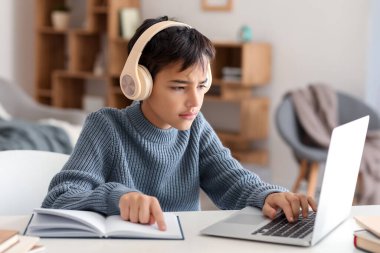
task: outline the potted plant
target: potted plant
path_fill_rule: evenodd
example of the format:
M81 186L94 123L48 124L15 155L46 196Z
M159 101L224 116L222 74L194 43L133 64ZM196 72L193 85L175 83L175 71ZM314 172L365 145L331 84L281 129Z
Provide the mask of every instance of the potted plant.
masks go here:
M69 25L70 15L70 9L67 5L63 4L62 5L56 6L53 10L51 14L52 24L55 29L67 29Z

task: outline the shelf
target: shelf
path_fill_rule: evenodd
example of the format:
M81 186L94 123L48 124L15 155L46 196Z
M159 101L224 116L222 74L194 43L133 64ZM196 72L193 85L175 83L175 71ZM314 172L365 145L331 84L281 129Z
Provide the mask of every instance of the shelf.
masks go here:
M40 27L36 30L40 33L51 34L55 35L53 34L58 34L62 35L66 34L71 30L67 29L61 29L59 30L49 26L43 26L45 27Z
M239 101L252 98L252 87L243 86L237 85L223 84L215 85L213 83L209 90L205 95L209 98L214 99L218 99L230 101Z
M108 73L113 77L117 77L118 79L124 66L126 60L128 56L128 53L127 40L118 37L116 38L111 38L109 42L108 61L109 62L108 69Z
M108 7L106 6L97 6L93 7L93 12L96 14L107 14L108 10Z
M239 145L243 143L247 143L249 142L245 137L245 136L240 133L228 132L220 131L216 131L220 139L224 142L228 142L239 143ZM244 146L243 144L242 146Z
M52 91L49 89L40 89L37 91L37 95L40 97L46 97L50 98L52 95Z
M245 85L242 80L227 80L215 78L215 80L213 77L212 84L212 85L219 86L225 86L239 88L241 87L244 88L250 87L248 88L254 88L258 86L262 86L267 84L263 83L261 83L249 84L245 83Z
M114 42L123 44L127 45L129 42L129 40L118 36L119 37L116 37L110 38L110 42Z
M114 86L113 88L112 86L112 91L114 94L123 95L124 96L123 92L122 92L120 87L118 86Z
M241 162L247 163L251 163L259 165L264 166L268 165L269 161L269 153L267 150L253 149L255 150L243 151L238 151L232 150L232 153L233 157L234 157Z
M232 133L217 131L217 134L222 142L225 146L230 148L232 155L237 159L242 162L259 164L260 165L267 165L269 160L268 150L261 148L252 148L252 141L247 140L243 134L239 133Z
M242 86L259 86L267 84L270 80L271 72L271 46L267 43L259 43L255 42L251 43L227 42L213 42L216 50L216 56L211 65L214 82L227 83L238 83ZM223 67L232 67L241 69L241 81L229 81L223 80Z
M105 75L95 75L95 74L91 72L79 71L73 72L75 71L59 70L53 73L54 76L65 78L85 79L105 80L107 79L107 76Z
M71 29L69 32L69 33L80 36L98 36L99 34L99 32L95 31L88 30L79 28L77 29Z
M241 80L233 81L229 81L221 79L213 78L212 83L212 85L223 86L240 86L241 84Z
M204 98L204 101L213 102L217 102L232 103L239 104L246 100L252 99L252 97L248 98L232 98L228 99L217 96L209 95L206 94Z

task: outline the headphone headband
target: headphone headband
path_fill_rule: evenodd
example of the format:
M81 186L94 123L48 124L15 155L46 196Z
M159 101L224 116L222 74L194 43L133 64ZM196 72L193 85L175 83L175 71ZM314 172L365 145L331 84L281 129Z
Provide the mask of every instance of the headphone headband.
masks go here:
M127 67L127 63L130 67L136 69L143 50L148 42L158 33L163 30L170 27L176 26L180 26L191 27L188 25L183 23L172 21L163 21L153 25L150 27L145 31L140 36L135 43L128 57L124 67L123 70ZM132 60L128 59L133 59L133 62Z

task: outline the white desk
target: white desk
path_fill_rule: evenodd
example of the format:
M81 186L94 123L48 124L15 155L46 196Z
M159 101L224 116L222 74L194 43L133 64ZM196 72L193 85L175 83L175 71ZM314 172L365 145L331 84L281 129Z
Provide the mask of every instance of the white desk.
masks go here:
M274 253L284 252L362 252L356 250L353 245L353 233L358 227L352 218L347 220L314 247L306 248L249 241L233 239L204 236L199 234L200 230L213 223L230 215L234 211L203 211L201 212L178 212L184 232L185 237L185 241L155 240L137 240L105 239L42 239L42 243L46 246L46 252L52 252L56 253L65 252L77 252L84 253L89 252L93 253L100 252L142 252L161 253L179 252L183 253L190 252L240 253L249 252L276 252ZM25 216L0 216L0 228L5 228L16 229L23 231L28 221L29 217ZM380 205L376 206L356 206L352 208L351 215L380 215Z

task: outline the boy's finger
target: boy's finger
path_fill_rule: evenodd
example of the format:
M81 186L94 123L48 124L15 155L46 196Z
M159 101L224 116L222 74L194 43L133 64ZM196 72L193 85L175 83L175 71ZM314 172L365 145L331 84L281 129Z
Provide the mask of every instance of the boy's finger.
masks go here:
M294 196L295 195L291 195L287 197L287 200L290 205L291 209L293 215L292 215L295 219L296 220L298 219L300 211L300 202L299 198Z
M315 198L309 197L307 199L309 204L313 210L314 211L316 212L317 210L317 204L315 200L313 199Z
M155 219L154 219L153 215L150 215L149 225L153 225L155 223Z
M274 219L277 211L275 211L277 210L273 207L268 203L264 204L262 211L264 215L270 218L270 219Z
M134 203L132 203L131 207L130 205L129 216L129 220L134 223L138 223L139 221L139 208L138 204Z
M289 222L293 222L294 220L293 212L292 209L291 205L284 194L279 194L273 197L266 203L273 207L276 207L281 208L284 213L286 217Z
M150 221L150 214L149 201L145 201L145 200L140 203L139 216L139 222L143 224L148 224Z
M292 208L291 204L288 200L285 195L279 195L279 199L278 197L275 202L277 206L281 208L284 213L286 217L289 222L293 222L294 221L294 217Z
M302 216L305 218L307 218L308 214L309 206L307 199L308 198L302 198L301 196L300 202L301 200L302 212Z
M123 220L129 220L130 209L129 205L124 205L120 207L120 216L121 216Z
M159 230L164 231L166 231L166 224L164 218L163 213L159 204L157 200L155 202L154 200L151 206L151 213L153 217L157 224Z

